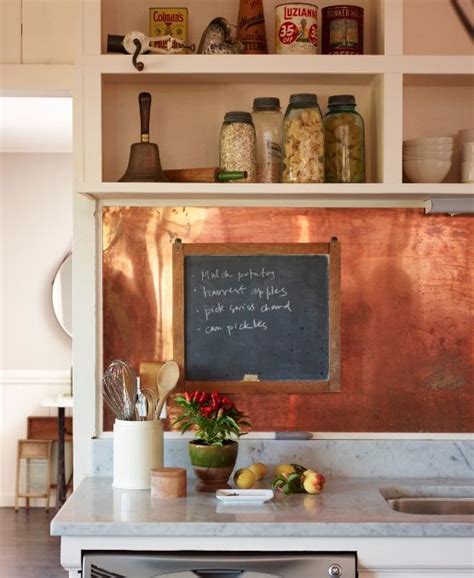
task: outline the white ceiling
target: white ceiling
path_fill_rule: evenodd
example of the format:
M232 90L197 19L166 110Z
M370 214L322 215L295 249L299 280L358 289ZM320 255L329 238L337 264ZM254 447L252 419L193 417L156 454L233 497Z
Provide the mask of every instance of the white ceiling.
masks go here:
M72 99L68 97L0 97L0 152L43 153L72 153Z

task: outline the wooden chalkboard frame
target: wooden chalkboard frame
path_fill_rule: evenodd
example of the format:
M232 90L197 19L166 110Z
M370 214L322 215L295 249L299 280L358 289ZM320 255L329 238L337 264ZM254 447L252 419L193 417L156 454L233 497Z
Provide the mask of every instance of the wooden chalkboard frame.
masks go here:
M203 243L182 243L178 238L173 245L173 357L179 365L180 371L179 391L218 391L228 393L312 393L339 392L341 387L340 334L340 296L341 274L341 250L339 241L334 236L329 243L288 243L284 244L274 243L243 243L235 244L217 243L213 244ZM186 379L185 352L186 327L185 322L185 258L189 256L214 256L291 255L316 255L327 254L329 258L329 363L328 380L238 381L191 381Z

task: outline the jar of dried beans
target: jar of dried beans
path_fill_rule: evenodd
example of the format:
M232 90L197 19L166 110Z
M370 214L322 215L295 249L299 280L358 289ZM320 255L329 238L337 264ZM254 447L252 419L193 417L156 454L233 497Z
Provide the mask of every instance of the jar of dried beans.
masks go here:
M257 182L256 151L256 135L251 114L247 112L237 111L232 111L225 114L220 136L220 168L224 171L246 171L248 175L246 179L240 179L239 182Z
M324 129L322 117L316 94L296 94L291 96L289 104L285 114L283 126L283 163L282 182L289 183L317 183L324 182Z
M355 110L356 102L354 95L335 95L328 98L328 111L324 117L325 131L326 153L325 163L326 181L336 183L366 183L365 170L365 153L364 122L362 116Z
M254 99L253 108L253 119L256 131L257 145L257 181L260 183L276 183L280 182L281 174L281 139L283 116L281 112L279 99L274 97L260 97Z

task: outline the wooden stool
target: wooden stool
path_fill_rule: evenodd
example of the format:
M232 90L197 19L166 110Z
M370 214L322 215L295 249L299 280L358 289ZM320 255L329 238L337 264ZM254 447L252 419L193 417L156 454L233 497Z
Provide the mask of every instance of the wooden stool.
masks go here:
M18 502L19 498L26 498L25 508L29 509L29 502L30 498L46 498L46 504L45 508L48 513L49 509L51 488L51 476L50 472L51 468L52 444L52 440L32 440L24 439L18 441L16 479L15 502L15 511L18 511ZM27 486L25 493L20 493L20 469L22 459L29 460L47 460L47 471L45 493L33 494L29 492Z

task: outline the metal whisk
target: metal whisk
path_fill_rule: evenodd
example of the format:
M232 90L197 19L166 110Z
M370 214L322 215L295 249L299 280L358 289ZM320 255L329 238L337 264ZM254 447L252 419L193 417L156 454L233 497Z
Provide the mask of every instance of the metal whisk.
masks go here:
M122 386L128 393L129 398L132 400L133 404L135 404L137 393L137 376L133 368L129 362L117 358L116 360L112 361L107 369L107 371L118 377L122 381Z
M123 385L123 382L119 374L106 370L102 379L102 387L103 399L117 418L121 420L129 421L135 419L135 401L130 399L128 391Z

